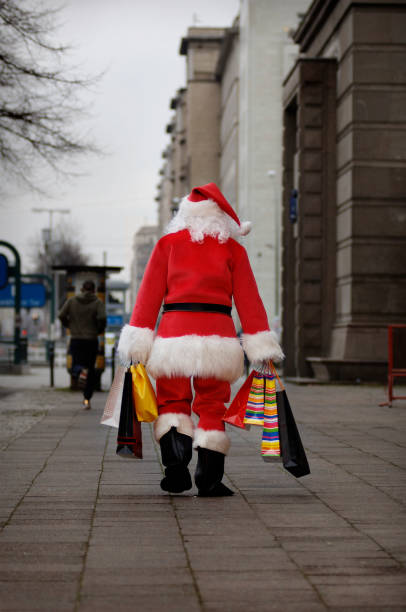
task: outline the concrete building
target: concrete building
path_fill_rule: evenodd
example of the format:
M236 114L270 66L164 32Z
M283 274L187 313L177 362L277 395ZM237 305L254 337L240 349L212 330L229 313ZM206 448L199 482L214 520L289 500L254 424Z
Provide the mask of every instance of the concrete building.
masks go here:
M187 193L193 186L213 181L218 184L242 220L253 221L253 232L244 240L270 320L279 314L280 292L280 211L282 131L282 79L297 56L297 48L288 34L298 23L298 13L308 8L309 0L291 0L283 5L277 0L242 0L240 15L229 28L190 28L181 42L180 53L186 56L187 84L180 101L176 96L174 105L175 115L170 125L171 143L165 154L165 161L158 199L162 212L159 217L166 221L178 198ZM182 119L179 124L186 126L182 168L174 170L179 150L176 132L179 114ZM178 174L185 177L181 185L187 188L180 194ZM172 181L168 190L170 176Z
M137 232L134 237L133 246L133 256L131 268L131 284L130 299L130 310L131 312L135 302L137 293L142 280L146 265L158 238L157 226L142 226Z
M402 1L386 1L315 0L294 35L294 41L300 45L301 57L284 84L283 298L283 345L287 356L285 372L296 377L315 374L318 378L379 380L385 377L387 354L387 324L406 322L406 146L406 3ZM293 188L298 192L297 217L295 222L295 198L291 198Z
M277 0L242 0L239 24L239 94L238 123L238 210L240 218L253 222L253 231L244 241L270 321L280 313L280 230L282 170L282 83L297 56L297 49L288 33L296 27L299 21L298 13L305 11L309 5L309 0L291 0L284 2Z

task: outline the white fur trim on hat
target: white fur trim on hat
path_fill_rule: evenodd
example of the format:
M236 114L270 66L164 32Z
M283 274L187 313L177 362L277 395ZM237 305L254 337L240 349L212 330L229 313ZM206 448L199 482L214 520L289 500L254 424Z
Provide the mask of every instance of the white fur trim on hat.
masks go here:
M157 420L154 423L154 434L156 441L160 440L162 436L166 434L172 427L176 427L177 431L182 434L187 435L193 438L194 426L191 417L183 413L164 413L166 414L159 415Z
M242 339L242 346L250 362L259 362L269 360L279 362L284 359L284 354L278 342L276 334L272 331L263 331L253 334L243 334Z
M193 448L196 449L199 447L204 448L222 453L226 456L228 452L231 444L231 442L228 436L225 432L217 430L204 430L200 428L196 428L195 432L193 444Z
M230 237L237 238L242 235L241 228L231 217L222 210L214 200L209 199L196 202L191 202L186 195L180 203L178 211L167 227L165 233L167 234L174 233L188 228L192 242L202 242L205 236L209 236L217 238L220 243L226 242Z
M219 335L201 336L192 334L183 336L166 338L157 336L154 341L147 365L148 370L154 378L183 376L187 377L196 376L204 378L215 378L226 381L233 382L243 374L243 352L238 339L218 336Z
M132 326L127 324L122 328L118 344L118 349L119 357L123 364L128 365L132 360L134 363L139 361L144 364L147 362L152 346L154 337L154 333L152 329Z

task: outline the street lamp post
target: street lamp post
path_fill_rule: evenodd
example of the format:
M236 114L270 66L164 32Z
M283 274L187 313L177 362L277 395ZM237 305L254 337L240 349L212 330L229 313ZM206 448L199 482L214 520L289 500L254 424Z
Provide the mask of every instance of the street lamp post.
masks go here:
M49 245L51 246L51 257L52 255L52 242L53 238L52 234L53 230L53 215L57 213L62 214L69 214L71 209L61 208L49 208L41 207L39 208L32 208L32 212L39 213L45 212L49 214L49 229L47 237ZM50 323L50 338L51 344L54 340L55 332L55 326L52 314L51 312ZM51 272L48 265L48 258L47 260L47 268L46 273ZM53 278L53 282L55 283L55 278ZM58 295L56 295L56 299L58 299ZM43 236L47 236L44 233Z
M42 208L32 208L32 212L38 213L47 212L49 215L49 242L52 243L53 218L54 213L66 214L70 214L70 209L50 208L46 208L40 207Z

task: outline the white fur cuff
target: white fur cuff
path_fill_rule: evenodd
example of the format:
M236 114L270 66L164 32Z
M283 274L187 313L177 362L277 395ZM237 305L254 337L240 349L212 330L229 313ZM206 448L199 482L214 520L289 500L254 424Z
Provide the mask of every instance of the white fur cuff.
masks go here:
M122 328L118 344L118 349L119 357L123 364L128 365L131 361L136 362L146 363L150 354L154 337L153 329L137 327L129 325L126 325Z
M193 446L194 449L197 449L198 447L205 448L210 450L217 451L225 455L228 453L231 443L229 438L225 432L217 430L204 430L198 427L195 431Z
M272 331L263 331L255 334L243 334L242 343L243 348L250 362L260 362L270 360L277 362L284 360L284 354L278 342L276 334Z
M154 423L154 435L157 442L173 427L175 427L179 433L193 437L194 426L191 417L183 413L167 413L159 415L158 419Z
M162 377L172 377L181 376L186 377L197 376L203 378L215 378L226 381L233 382L243 374L243 353L238 338L221 337L217 335L203 336L193 335L165 338L156 336L147 366L148 372L156 379Z

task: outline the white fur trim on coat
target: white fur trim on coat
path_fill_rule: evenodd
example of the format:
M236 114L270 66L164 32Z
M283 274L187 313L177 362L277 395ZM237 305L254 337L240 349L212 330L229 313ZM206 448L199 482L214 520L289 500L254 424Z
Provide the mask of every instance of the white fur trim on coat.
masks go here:
M165 232L166 234L175 233L184 229L188 229L193 242L201 242L207 235L217 238L220 243L226 242L230 237L237 238L250 232L251 224L248 222L243 222L240 226L227 214L222 210L214 200L209 199L196 202L191 202L186 195L181 202L178 211L170 222Z
M225 432L217 430L204 430L200 428L196 428L195 432L193 444L193 448L196 449L199 447L204 448L222 453L226 456L228 452L231 444L231 442L228 436Z
M219 335L201 336L192 334L183 336L166 338L157 336L154 341L149 359L146 365L148 370L154 378L165 377L174 377L178 376L187 377L195 376L205 378L215 378L226 381L233 382L243 374L243 352L238 339L218 336Z
M122 328L118 344L118 350L120 361L127 366L131 361L136 362L146 363L150 354L154 337L154 333L152 329L132 326L127 324Z
M271 331L264 331L253 334L243 334L242 339L242 346L250 362L260 362L270 360L277 362L283 361L284 357L283 352L278 342L275 332Z
M193 438L194 426L193 422L190 416L182 413L167 413L159 415L158 419L154 423L154 433L156 441L159 442L162 436L166 434L172 427L176 427L177 431L182 434L187 435Z

